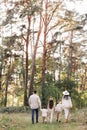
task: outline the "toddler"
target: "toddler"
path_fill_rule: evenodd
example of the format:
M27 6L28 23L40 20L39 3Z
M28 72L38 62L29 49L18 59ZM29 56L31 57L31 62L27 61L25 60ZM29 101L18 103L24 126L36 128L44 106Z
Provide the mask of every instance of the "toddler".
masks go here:
M57 121L60 122L61 122L61 118L62 112L63 109L61 100L60 99L57 105L56 104L55 110L57 113Z
M42 115L43 123L47 123L47 118L48 108L47 110L46 106L43 106L42 110L41 108Z

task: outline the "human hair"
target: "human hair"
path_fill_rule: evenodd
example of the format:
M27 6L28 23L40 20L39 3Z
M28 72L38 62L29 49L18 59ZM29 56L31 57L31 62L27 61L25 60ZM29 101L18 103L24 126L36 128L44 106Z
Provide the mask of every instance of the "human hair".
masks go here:
M50 99L49 102L49 108L52 109L54 105L54 103L53 99Z
M68 100L69 99L69 95L64 95L64 99Z
M41 107L44 109L45 108L46 109L47 108L45 104Z
M35 91L34 89L34 93L37 93L36 89Z
M59 104L61 101L61 99L59 99L58 102Z

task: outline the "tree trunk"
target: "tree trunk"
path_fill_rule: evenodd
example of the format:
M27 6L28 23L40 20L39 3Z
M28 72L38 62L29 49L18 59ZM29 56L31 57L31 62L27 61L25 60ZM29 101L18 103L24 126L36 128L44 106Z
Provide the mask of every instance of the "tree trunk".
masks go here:
M72 49L73 51L72 44L73 33L73 29L71 32L70 41L69 50L69 54L68 67L68 78L71 78L72 74Z
M27 94L28 82L28 47L29 43L30 31L30 26L31 20L31 16L28 16L28 29L26 41L26 63L25 76L25 80L24 93L24 106L28 106L28 98Z
M36 65L36 52L37 52L38 44L39 43L40 35L42 30L42 15L41 15L41 11L40 11L40 23L39 23L39 30L38 29L37 40L36 40L36 43L34 47L34 51L32 56L32 70L31 70L31 76L30 76L29 95L28 96L30 96L32 94L32 91L33 91L33 84L34 84L35 65ZM41 2L41 6L42 6L42 2ZM42 0L43 1L43 0ZM34 36L34 35L33 35ZM34 37L33 38L34 38Z
M7 78L6 81L6 86L5 93L4 104L5 108L7 105L7 98L8 88L8 84L9 78Z
M0 71L0 92L2 90L1 81L2 73Z
M48 0L46 0L45 5L45 10L44 23L44 41L43 50L43 54L42 61L43 59L42 64L42 104L43 106L46 102L46 101L45 97L46 99L45 93L46 89L45 91L46 88L45 88L46 74L46 60L47 50L46 46L47 42L46 44L47 40L46 42L47 38L47 8Z
M7 105L7 100L8 88L8 83L11 76L11 71L12 73L13 64L12 66L10 62L10 66L9 64L7 75L6 80L6 85L5 94L4 103L3 103L6 108Z

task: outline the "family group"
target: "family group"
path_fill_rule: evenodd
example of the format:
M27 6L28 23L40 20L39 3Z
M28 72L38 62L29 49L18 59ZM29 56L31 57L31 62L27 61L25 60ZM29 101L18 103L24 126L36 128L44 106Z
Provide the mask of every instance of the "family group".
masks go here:
M37 124L38 122L39 109L39 107L42 114L42 117L43 123L47 123L49 121L51 124L53 120L54 111L55 112L57 113L57 122L61 122L61 118L62 112L64 109L65 121L67 124L69 120L70 107L71 109L72 107L72 103L70 95L68 91L66 89L63 93L63 95L61 101L60 99L56 105L54 105L54 101L53 98L50 98L48 102L48 106L46 107L44 104L41 108L41 101L39 96L38 95L36 89L33 94L29 97L28 102L29 105L31 109L31 114L32 112L31 116L32 122L33 125L35 121L34 121L35 119ZM35 118L34 116L36 113L36 119L33 118Z

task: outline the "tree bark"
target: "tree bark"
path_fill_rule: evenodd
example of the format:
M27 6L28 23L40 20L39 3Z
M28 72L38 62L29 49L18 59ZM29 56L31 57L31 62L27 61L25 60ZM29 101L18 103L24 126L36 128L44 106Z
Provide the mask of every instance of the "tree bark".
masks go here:
M25 72L25 80L24 93L24 106L28 106L28 97L27 93L28 85L28 48L30 35L30 26L31 20L31 16L28 16L28 28L26 42L26 64L25 69L26 67Z
M69 54L68 67L68 78L70 79L72 75L72 48L73 50L72 46L72 42L73 34L73 30L71 30L70 42L69 49Z
M34 47L34 51L32 57L32 67L30 79L29 91L29 95L27 96L30 96L32 94L34 81L35 68L36 64L36 54L37 50L40 37L42 29L42 19L41 10L40 12L40 20L38 34L37 35L37 39ZM43 0L42 0L41 5L42 7L42 4Z
M42 64L42 105L44 105L46 100L45 97L46 99L45 92L46 91L45 88L46 74L46 62L47 50L46 46L47 42L47 8L48 0L46 0L45 5L45 10L44 23L44 40L43 51Z

